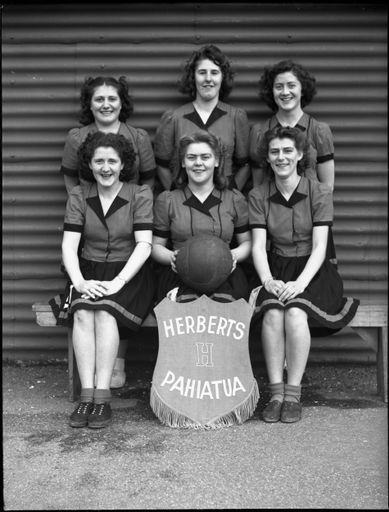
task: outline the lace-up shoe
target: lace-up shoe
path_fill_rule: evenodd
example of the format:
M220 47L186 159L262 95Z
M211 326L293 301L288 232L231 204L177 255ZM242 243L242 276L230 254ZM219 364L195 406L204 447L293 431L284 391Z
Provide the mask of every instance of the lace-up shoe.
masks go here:
M112 415L112 411L109 402L105 402L107 403L95 404L94 405L93 409L88 418L88 428L102 428L106 426L110 423Z
M93 402L80 402L73 412L70 417L69 423L71 427L77 428L86 426L88 423L88 418L93 409Z

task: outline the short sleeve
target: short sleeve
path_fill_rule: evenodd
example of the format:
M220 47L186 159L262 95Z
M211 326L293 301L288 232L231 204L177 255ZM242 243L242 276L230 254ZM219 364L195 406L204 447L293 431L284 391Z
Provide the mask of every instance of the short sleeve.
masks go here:
M78 177L78 150L81 144L81 134L79 128L72 128L68 133L65 143L60 170L62 174L72 177Z
M266 229L267 226L265 208L265 201L262 187L258 187L251 190L248 195L248 204L249 220L249 224L251 229L260 228Z
M170 162L173 155L175 143L175 127L173 111L168 111L162 115L161 119L156 131L154 143L155 160L158 165L165 167L169 167Z
M319 182L313 181L311 184L311 197L313 221L313 226L332 225L333 219L333 195L331 189L326 185Z
M237 168L239 168L248 163L249 159L249 141L250 129L248 119L246 112L242 109L237 109L235 119L235 138L234 163Z
M140 179L149 179L154 177L156 166L154 155L151 143L149 136L145 130L141 129L137 129L137 142L139 158L139 171Z
M170 225L169 210L171 199L171 191L164 191L159 194L155 201L154 208L154 222L153 235L163 238L169 238L170 232Z
M234 232L235 234L239 233L243 233L249 231L248 210L248 206L247 201L243 194L239 191L237 189L233 189L232 192L233 196L232 196L235 213Z
M85 220L86 202L82 190L81 186L77 186L72 189L69 195L67 202L64 223L64 231L70 231L75 232L82 233Z
M330 128L328 124L320 122L317 126L315 133L315 140L314 142L317 153L317 163L322 163L334 159L334 148L333 135Z
M134 231L147 230L153 230L153 193L148 185L141 185L136 187L135 197L134 216Z

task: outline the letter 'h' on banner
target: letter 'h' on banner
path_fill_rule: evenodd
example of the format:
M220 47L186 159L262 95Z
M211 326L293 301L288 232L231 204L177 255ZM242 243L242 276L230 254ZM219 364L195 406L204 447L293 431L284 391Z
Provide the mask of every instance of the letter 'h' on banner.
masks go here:
M203 295L194 301L185 303L178 303L165 298L154 309L157 318L159 337L159 351L151 385L150 406L161 422L172 427L195 428L219 428L242 423L252 416L259 398L258 386L252 371L248 346L250 322L253 310L244 299L226 303L216 302Z

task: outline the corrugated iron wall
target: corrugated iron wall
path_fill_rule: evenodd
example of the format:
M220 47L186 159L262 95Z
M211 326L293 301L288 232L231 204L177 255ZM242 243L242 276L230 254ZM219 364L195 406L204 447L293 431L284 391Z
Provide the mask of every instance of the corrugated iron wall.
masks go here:
M79 88L85 76L101 74L127 75L136 107L131 123L147 130L153 140L158 120L165 110L182 104L186 99L177 92L175 84L185 60L196 46L211 42L221 47L231 59L236 71L235 87L229 101L246 109L251 123L263 120L271 113L258 101L257 82L264 66L290 56L308 67L317 78L319 93L307 110L332 126L335 139L336 172L335 193L335 240L346 292L367 301L385 301L387 296L387 141L386 137L387 95L387 9L382 5L367 4L187 3L70 4L5 5L3 13L3 342L6 355L20 357L31 349L36 356L67 345L63 330L37 327L30 304L55 295L64 284L60 269L60 249L66 194L59 170L66 133L77 121ZM328 341L328 347L338 347L340 360L344 345L358 348L354 336L346 331Z

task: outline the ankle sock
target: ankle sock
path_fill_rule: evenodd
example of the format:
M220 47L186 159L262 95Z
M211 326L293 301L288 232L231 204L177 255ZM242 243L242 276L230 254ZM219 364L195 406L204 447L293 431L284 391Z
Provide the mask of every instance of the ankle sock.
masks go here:
M284 400L287 401L294 402L298 402L300 401L301 393L301 385L296 386L288 384L285 384L285 391Z
M94 392L94 400L95 404L100 404L108 402L110 402L111 397L111 393L110 389L95 389Z
M284 398L284 384L285 383L282 382L278 383L270 383L268 384L268 388L271 394L270 402L271 401L278 400L279 402L283 402Z
M82 388L81 390L80 397L80 401L83 402L92 402L93 400L94 389L92 388Z

